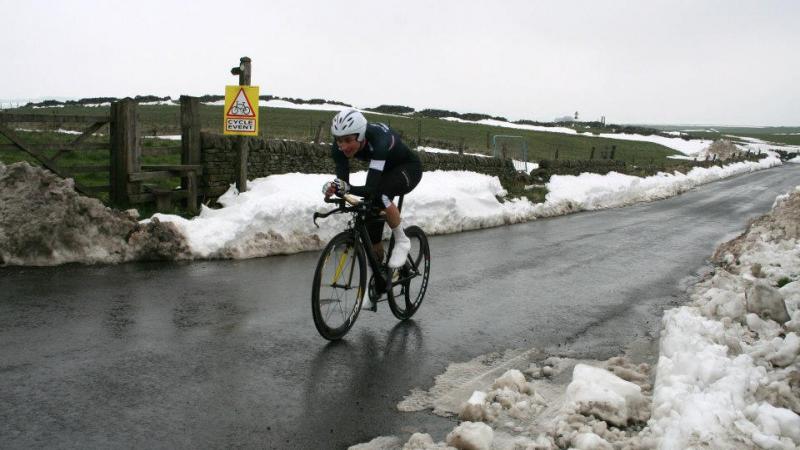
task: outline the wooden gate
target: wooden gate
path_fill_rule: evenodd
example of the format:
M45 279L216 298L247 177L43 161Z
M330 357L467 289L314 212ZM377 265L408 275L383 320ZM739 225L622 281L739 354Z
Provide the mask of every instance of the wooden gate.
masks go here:
M106 164L102 165L70 165L63 162L63 157L74 152L96 150L106 150L110 148L109 142L86 142L89 138L110 122L109 116L93 115L63 115L17 114L1 113L0 118L0 134L7 138L12 144L0 144L1 149L18 149L30 155L44 167L64 178L74 178L75 174L82 173L108 173L110 166ZM49 128L67 124L75 124L88 125L75 139L67 142L27 142L14 128L11 124L34 124L39 127L43 125ZM76 190L85 195L97 195L104 192L108 192L110 188L109 184L97 185L88 185L75 181L74 185Z
M191 214L197 213L198 187L198 175L203 174L200 158L200 140L199 101L196 97L181 96L181 164L142 165L142 150L137 103L129 98L112 103L110 116L0 113L0 135L5 136L12 144L0 144L0 149L14 148L27 153L47 169L64 178L73 178L75 189L82 194L90 196L100 196L107 191L109 203L119 208L154 202L158 211L170 213L174 202L185 201L186 211ZM11 124L35 124L39 127L54 128L64 124L88 126L70 142L27 142ZM102 160L107 164L87 165L76 165L64 164L63 157L71 153L90 150L108 150ZM101 185L90 185L74 180L76 174L103 173L105 182ZM169 178L181 178L180 188L159 188L151 182ZM108 135L93 136L106 125L110 125Z
M196 214L198 207L198 177L203 171L200 159L200 134L199 99L195 97L181 96L181 164L143 165L139 121L136 102L129 98L113 103L111 111L111 202L116 205L138 204L155 202L157 211L170 211L174 202L185 201L187 213ZM154 186L151 182L177 177L181 179L181 188L166 188Z

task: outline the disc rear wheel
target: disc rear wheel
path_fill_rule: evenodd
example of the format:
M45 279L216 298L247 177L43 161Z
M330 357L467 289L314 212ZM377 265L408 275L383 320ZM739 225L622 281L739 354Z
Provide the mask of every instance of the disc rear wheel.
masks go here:
M419 307L424 297L427 288L430 272L430 252L427 238L422 229L416 226L412 226L405 229L405 233L411 242L411 248L404 267L392 270L392 282L390 295L387 295L390 308L393 314L399 319L404 320L412 317Z

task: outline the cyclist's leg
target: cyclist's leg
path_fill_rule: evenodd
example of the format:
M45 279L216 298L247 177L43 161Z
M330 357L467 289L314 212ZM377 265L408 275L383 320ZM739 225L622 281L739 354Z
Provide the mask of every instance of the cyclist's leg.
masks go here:
M422 175L421 165L413 163L405 163L392 168L384 173L377 188L386 214L387 223L393 228L397 226L401 220L400 216L400 212L393 200L396 196L408 194L417 186L421 179Z
M382 262L384 257L384 250L382 240L384 225L386 222L384 219L375 217L375 220L367 224L368 233L374 250L379 262Z
M401 266L405 260L409 247L408 239L404 234L400 212L393 200L393 196L406 194L415 188L422 176L421 165L412 163L406 163L392 168L384 173L378 186L378 191L386 216L386 220L392 230L397 252L393 255L389 265L394 267Z
M379 264L383 264L384 258L384 250L382 238L385 221L382 217L373 217L366 225L369 236L376 256L378 260ZM376 307L375 302L383 295L385 288L384 275L372 273L369 283L369 296L368 294L369 303L366 307L367 310L375 311ZM375 211L376 215L378 211Z

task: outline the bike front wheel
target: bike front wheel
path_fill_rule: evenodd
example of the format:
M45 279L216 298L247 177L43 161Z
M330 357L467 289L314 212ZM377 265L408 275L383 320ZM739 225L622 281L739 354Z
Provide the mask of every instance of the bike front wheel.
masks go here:
M315 325L320 335L329 340L340 340L353 325L360 311L366 286L366 265L364 251L360 243L356 241L352 233L344 232L335 236L327 245L320 256L315 272L312 290L312 312Z
M391 274L391 289L387 296L389 305L392 312L398 319L405 320L413 316L418 309L426 293L430 272L430 251L427 238L422 229L416 226L411 226L405 229L405 233L411 242L411 249L404 266L398 269L393 270Z

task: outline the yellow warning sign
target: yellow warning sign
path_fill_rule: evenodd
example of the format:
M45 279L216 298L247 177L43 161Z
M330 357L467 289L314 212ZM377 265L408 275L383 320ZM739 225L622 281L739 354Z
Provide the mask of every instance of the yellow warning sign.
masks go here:
M235 135L258 136L258 120L259 110L258 106L259 94L259 86L237 86L226 86L225 91L224 122L223 126L225 135Z

